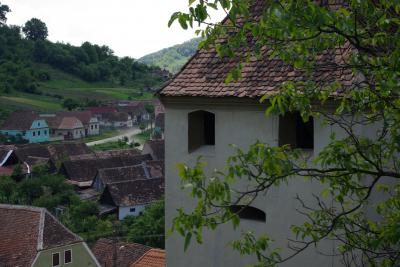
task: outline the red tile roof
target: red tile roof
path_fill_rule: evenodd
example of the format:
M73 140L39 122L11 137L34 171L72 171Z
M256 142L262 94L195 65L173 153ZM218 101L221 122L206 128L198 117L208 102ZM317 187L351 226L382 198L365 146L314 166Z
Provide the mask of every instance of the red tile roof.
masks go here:
M130 266L131 267L162 267L166 266L166 259L165 261L166 255L165 250L155 249L151 249L143 256L137 261Z
M3 124L0 128L0 129L5 130L22 130L20 131L28 130L30 129L32 125L35 120L40 119L38 114L34 111L16 111L11 114Z
M62 112L57 112L56 116L67 117L75 117L81 121L84 125L88 125L93 117L94 117L91 111L64 111Z
M118 242L108 239L104 239L104 238L97 241L93 247L92 250L99 262L102 267L128 267L134 262L141 258L145 253L151 249L150 247L144 245L133 243Z
M99 114L110 113L117 112L117 109L113 107L105 106L107 107L90 107L86 109L90 111L94 114Z
M119 207L123 207L139 205L148 204L159 200L163 198L164 192L164 178L160 177L162 178L157 178L116 182L108 184L107 185L101 197L100 202L102 203L111 204Z
M199 50L183 68L159 93L162 96L229 97L245 97L254 98L278 92L281 86L284 81L301 81L312 80L321 85L326 85L338 81L342 84L343 88L352 86L355 78L351 69L347 68L341 69L337 67L338 63L343 63L344 57L352 51L350 48L339 48L328 51L318 58L315 71L310 75L285 63L281 60L277 58L271 58L272 49L264 48L260 58L252 57L249 62L243 64L242 77L237 81L226 84L225 79L230 71L232 70L241 62L240 55L245 52L238 52L239 56L235 58L221 58L218 56L215 47L208 50L204 49ZM259 15L264 10L266 1L262 0L253 1L251 9L254 20L258 19ZM249 43L254 43L256 40L249 40ZM227 42L223 38L222 43ZM331 66L335 66L334 70Z
M61 120L60 124L58 125L57 129L70 130L82 128L84 127L82 123L78 118L74 117L63 117Z
M0 235L1 239L0 244L0 262L2 266L10 266L21 267L30 266L37 255L38 251L55 247L67 245L79 242L84 242L80 238L71 232L59 222L45 209L25 206L21 206L0 204Z

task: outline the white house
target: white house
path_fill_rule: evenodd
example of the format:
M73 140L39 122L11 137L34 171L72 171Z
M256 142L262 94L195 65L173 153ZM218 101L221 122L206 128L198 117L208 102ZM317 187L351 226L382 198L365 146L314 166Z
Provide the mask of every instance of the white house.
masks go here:
M110 205L116 207L119 220L123 220L126 216L137 216L142 215L147 205L157 201L161 200L164 194L164 178L153 178L151 179L142 179L118 182L112 183L108 183L105 188L100 199L100 203L103 205Z
M290 144L307 152L311 158L328 144L330 134L335 132L337 137L344 136L343 131L335 127L323 124L320 118L310 118L309 122L304 123L296 113L282 117L276 116L265 117L266 104L260 104L259 99L266 94L277 92L284 81L295 81L308 79L303 73L277 59L271 59L268 55L268 50L264 50L265 56L260 59L253 59L243 65L242 77L239 81L226 84L225 79L232 67L237 65L235 59L220 59L214 49L199 51L175 78L158 93L166 111L165 122L166 217L166 229L170 229L173 218L177 215L176 209L183 207L186 211L193 207L193 202L182 189L176 165L178 163L185 163L192 166L201 155L203 161L209 162L204 171L209 174L216 169L223 170L229 156L233 155L234 149L229 145L234 144L245 151L258 140L273 146L284 144ZM312 194L320 192L321 184L306 182L302 179L293 179L288 185L273 189L265 196L259 196L249 209L247 218L243 219L239 229L234 231L231 224L218 227L214 232L203 231L203 245L198 245L194 240L186 252L184 252L184 240L177 232L166 240L167 266L181 267L186 266L196 267L243 266L256 262L255 258L242 256L228 245L230 241L239 239L243 231L253 231L257 234L267 233L274 239L277 246L284 249L283 253L288 253L287 244L289 238L295 238L290 229L292 225L304 222L304 217L296 211L300 204L295 198L298 193L306 201L312 199ZM305 266L309 267L330 266L340 266L339 257L321 255L318 251L324 251L328 254L336 249L334 241L326 241L316 249L312 247L297 256L295 260L286 262L280 266ZM355 79L350 70L340 72L330 72L321 68L313 76L316 81L323 83L338 81L343 85L351 85ZM360 127L356 130L361 134L370 134L377 131L373 129ZM336 63L339 57L327 56L321 63Z

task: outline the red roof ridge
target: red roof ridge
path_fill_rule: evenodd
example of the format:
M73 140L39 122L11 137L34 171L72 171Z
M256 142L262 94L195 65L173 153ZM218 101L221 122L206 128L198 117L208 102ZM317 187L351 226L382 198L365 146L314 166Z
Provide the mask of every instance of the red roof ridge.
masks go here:
M83 242L83 239L71 231L65 226L46 209L46 208L30 206L23 205L1 204L0 205L0 209L18 210L22 210L40 213L39 230L37 248L38 252L39 251L44 249L43 244L43 240L45 221L45 216L47 215L49 216L57 222L59 226L60 226L70 234L74 236L75 238L80 239L73 243L79 242Z
M163 256L159 257L161 256L156 257L157 258L161 259L164 263L160 262L156 262L162 264L158 266L162 266L161 265L165 266L165 254L165 250L156 248L153 248L148 251L136 261L133 263L132 263L130 267L134 267L138 264L142 264L139 262L143 261L146 257L149 257L149 254L157 253L158 254L163 254ZM155 254L150 257L155 258ZM154 262L153 262L151 267L155 266L154 265ZM143 263L146 264L146 262Z

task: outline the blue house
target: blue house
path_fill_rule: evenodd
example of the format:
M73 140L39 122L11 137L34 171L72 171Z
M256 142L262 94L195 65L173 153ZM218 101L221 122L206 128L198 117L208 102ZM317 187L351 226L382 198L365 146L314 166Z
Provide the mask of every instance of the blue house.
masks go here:
M26 140L30 143L36 143L45 142L49 141L49 128L47 122L42 118L34 111L17 111L12 113L9 117L0 128L0 134L17 137L18 136Z

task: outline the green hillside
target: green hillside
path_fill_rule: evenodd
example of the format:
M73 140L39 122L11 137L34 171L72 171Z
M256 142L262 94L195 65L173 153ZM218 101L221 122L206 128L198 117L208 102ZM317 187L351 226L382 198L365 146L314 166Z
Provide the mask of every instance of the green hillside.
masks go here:
M176 45L145 56L139 59L139 61L148 65L155 66L165 69L173 73L177 73L181 68L195 53L202 38L195 38L181 44Z
M6 25L0 21L0 121L7 117L12 111L20 109L31 109L43 111L52 111L62 109L65 101L73 101L80 107L91 105L99 105L102 101L119 99L123 100L144 99L153 97L149 89L156 89L168 78L168 74L158 67L146 65L128 57L120 58L115 56L111 48L86 42L79 46L62 43L54 43L47 40L47 28L43 22L33 26L37 28L28 33L25 27Z

